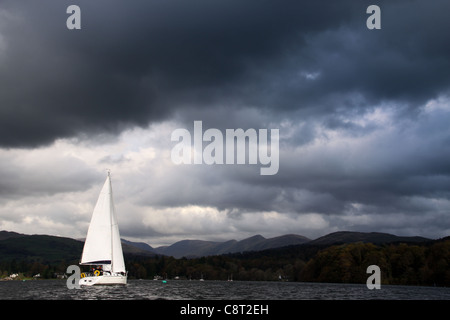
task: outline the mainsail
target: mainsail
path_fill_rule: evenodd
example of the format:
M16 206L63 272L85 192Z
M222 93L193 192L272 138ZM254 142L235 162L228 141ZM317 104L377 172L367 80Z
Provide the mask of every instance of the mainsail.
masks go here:
M80 264L89 265L103 265L103 270L117 273L126 272L121 243L118 225L115 213L110 174L108 171L108 175L101 191L93 212L84 247Z

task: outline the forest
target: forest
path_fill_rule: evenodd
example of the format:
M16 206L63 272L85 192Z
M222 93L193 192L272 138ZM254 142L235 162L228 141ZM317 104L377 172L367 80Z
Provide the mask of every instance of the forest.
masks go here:
M293 281L343 283L366 283L368 276L366 270L369 265L379 265L381 272L381 284L388 284L442 286L450 286L450 237L421 244L406 243L376 244L359 242L328 246L299 245L261 251L212 256L191 259L183 258L177 259L166 256L152 256L126 255L125 260L130 279L165 279L196 280L202 278L206 280L265 281ZM0 278L15 272L21 272L26 278L40 273L40 278L53 278L64 273L69 264L78 264L76 260L47 261L13 260L0 261Z
M142 259L137 257L128 261L128 268L130 275L136 278L147 279L152 278L157 275L163 278L197 279L201 278L212 280L227 280L231 278L235 280L258 281L292 281L315 282L348 283L366 283L368 275L366 271L367 267L374 264L380 267L382 284L423 285L450 286L450 239L427 245L407 244L403 243L382 245L376 245L369 243L355 243L336 245L324 248L303 245L257 252L204 257L196 259L175 259L171 257L158 257Z

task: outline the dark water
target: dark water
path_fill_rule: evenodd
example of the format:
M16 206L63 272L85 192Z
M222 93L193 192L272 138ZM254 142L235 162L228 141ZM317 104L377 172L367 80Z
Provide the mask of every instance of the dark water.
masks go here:
M293 282L247 282L235 281L231 282L219 281L169 281L165 282L150 280L129 280L127 286L113 286L83 287L79 289L68 289L65 280L39 280L37 281L6 281L0 282L0 300L157 300L161 299L166 300L370 300L374 299L385 300L450 300L450 288L434 287L400 286L382 285L380 290L369 290L366 285L352 284L297 283Z

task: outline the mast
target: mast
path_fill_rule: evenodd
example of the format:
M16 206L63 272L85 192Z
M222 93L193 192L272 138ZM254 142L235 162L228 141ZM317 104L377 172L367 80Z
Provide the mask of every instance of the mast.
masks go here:
M111 244L110 242L111 248L111 273L113 270L114 258L113 237L113 223L114 207L112 190L112 186L110 174L110 170L108 168L107 170L107 179L109 180L110 194L110 199L111 205L110 203L111 212L110 216L111 234Z
M112 184L110 176L110 172L108 169L108 177L110 185L110 202L111 200L110 209L111 207L110 213L111 225L110 223L111 229L111 272L126 272L120 235L119 229L118 222L116 215L115 207L113 197Z

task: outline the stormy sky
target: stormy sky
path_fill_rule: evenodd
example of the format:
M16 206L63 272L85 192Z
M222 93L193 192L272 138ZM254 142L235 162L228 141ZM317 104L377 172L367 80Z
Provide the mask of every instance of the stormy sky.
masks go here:
M122 237L146 242L153 246L169 244L181 239L238 240L257 234L269 237L292 233L314 238L338 230L373 231L438 238L450 234L450 19L450 3L446 0L347 1L255 0L172 0L24 1L0 0L0 230L58 235L80 238L85 236L95 202L106 175L106 168L111 170L118 218ZM193 132L194 121L202 121L204 129L279 129L279 171L274 175L259 175L260 165L175 165L171 158L171 133L179 127ZM81 30L69 30L66 25L68 5L78 5L81 10ZM381 29L369 30L366 25L368 5L377 4L381 10Z

